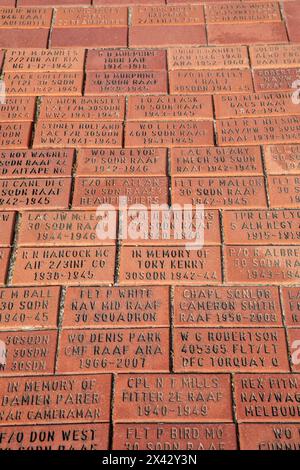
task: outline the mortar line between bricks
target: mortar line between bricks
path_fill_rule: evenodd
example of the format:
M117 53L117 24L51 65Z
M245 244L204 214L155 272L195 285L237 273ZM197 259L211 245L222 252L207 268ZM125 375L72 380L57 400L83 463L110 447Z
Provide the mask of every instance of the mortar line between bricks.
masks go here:
M11 246L10 257L5 286L11 286L12 284L14 269L15 269L16 259L18 247L18 242L19 234L22 218L22 213L19 211L16 212L15 224L14 235Z
M237 450L241 450L240 434L239 429L239 425L237 417L237 404L236 395L235 378L236 374L234 372L230 374L231 395L232 403L232 410L233 422L235 425L236 434L237 446Z
M264 185L265 189L267 206L266 210L271 208L270 194L269 191L268 175L266 165L265 154L263 145L260 145L260 152L262 164L263 172Z
M113 448L114 437L115 425L114 417L115 405L115 394L116 388L117 374L112 372L111 377L111 386L110 407L110 418L109 424L110 422L109 429L109 441L108 450L112 450Z
M61 340L63 328L62 329L63 324L65 305L66 295L68 287L66 286L60 286L59 304L59 308L57 320L57 338L56 351L54 365L54 374L58 374L58 363L60 351Z
M47 49L50 49L52 46L52 36L54 28L55 22L56 22L57 8L53 7L52 15L51 20L48 37L47 45Z
M175 373L175 317L174 319L175 311L175 290L176 286L169 286L169 302L170 306L169 311L169 319L170 325L169 329L170 339L169 350L170 348L169 355L169 372L171 373Z
M288 332L289 330L287 325L285 312L283 298L282 289L282 285L278 286L279 297L279 301L281 313L282 320L285 333L285 337L287 349L288 359L289 364L290 372L293 373L293 369L292 356Z

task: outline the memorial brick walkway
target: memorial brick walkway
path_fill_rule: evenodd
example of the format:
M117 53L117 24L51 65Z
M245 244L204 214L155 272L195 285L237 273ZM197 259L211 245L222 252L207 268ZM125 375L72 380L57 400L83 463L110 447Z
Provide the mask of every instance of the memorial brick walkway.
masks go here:
M300 449L300 1L273 1L95 0L92 6L88 0L0 0L0 68L1 72L0 147L0 449L144 449L148 450L249 449ZM177 237L137 240L120 235L125 225L124 213L118 209L115 232L104 241L97 233L104 216L96 209L102 204L111 204L112 221L124 195L129 205L143 203L150 215L151 204L204 205L204 246L193 249Z

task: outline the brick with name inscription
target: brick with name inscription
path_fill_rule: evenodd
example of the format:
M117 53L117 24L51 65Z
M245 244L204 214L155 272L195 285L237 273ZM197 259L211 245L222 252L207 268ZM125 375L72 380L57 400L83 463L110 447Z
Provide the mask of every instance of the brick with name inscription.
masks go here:
M57 331L45 330L36 331L0 332L0 343L5 346L1 348L0 376L13 376L21 374L32 375L54 373L54 366L57 341Z
M223 224L225 243L232 245L239 244L252 245L261 244L259 245L282 244L300 244L300 210L294 210L263 210L225 211L223 215Z
M170 301L170 295L169 288L165 286L118 287L112 287L72 287L67 289L62 327L64 328L113 328L117 328L154 327L169 327L170 323L169 305Z
M253 423L243 423L239 425L240 444L241 450L266 451L281 451L288 450L286 451L299 450L300 446L300 425L291 423L292 424L276 423L272 424L264 423L257 424Z
M271 175L296 174L300 174L300 145L294 144L296 145L273 145L265 146L264 149L265 158L266 172Z
M13 147L16 149L21 149L28 148L30 141L31 136L32 122L21 122L16 121L12 122L0 122L0 149L7 149Z
M253 78L255 91L259 92L264 91L288 91L292 94L293 88L292 84L296 81L300 79L300 67L296 68L282 68L260 69L254 70L253 74Z
M175 287L174 310L174 321L175 327L256 327L283 326L283 322L280 303L278 288L257 286L253 287L246 286L228 287L223 286L213 287L187 287Z
M88 50L86 62L86 71L145 71L166 70L167 65L166 54L166 50L146 49L105 49L100 50Z
M172 184L173 202L181 204L204 204L206 208L213 207L229 209L230 208L239 208L247 206L249 208L265 208L267 203L264 182L263 178L255 176L251 177L215 177L211 178L207 177L191 178L173 178Z
M118 175L118 177L125 176L165 176L167 168L167 149L157 148L137 148L133 149L128 148L124 149L80 149L77 156L77 176L111 176Z
M0 179L5 178L35 177L56 177L71 176L73 161L74 151L70 149L62 150L57 150L47 149L45 150L8 150L0 152Z
M57 370L60 372L82 372L86 373L101 372L123 372L150 371L165 372L169 371L169 332L168 328L149 328L145 327L142 329L137 328L133 329L81 329L63 330L60 339Z
M17 49L9 49L6 54L4 68L5 72L20 71L78 71L78 72L83 70L84 58L84 49L21 49Z
M25 7L23 8L0 8L0 28L3 29L7 28L30 29L35 29L50 28L51 21L52 15L52 8L29 8Z
M113 449L118 450L148 450L148 451L177 449L176 450L192 451L203 450L207 451L218 450L236 450L237 448L235 425L231 424L191 424L187 423L181 424L169 424L161 423L157 424L151 423L143 423L133 424L115 424L114 431Z
M50 328L52 329L57 327L60 296L60 287L46 287L45 286L36 288L30 287L8 287L0 289L0 306L1 310L0 317L0 322L1 330L32 328Z
M282 292L283 308L285 313L286 323L288 327L300 327L300 287L283 287Z
M10 248L0 248L0 285L4 285L5 283L8 272L9 263L10 257Z
M184 247L174 246L169 247L157 246L137 247L123 246L121 249L120 274L120 285L140 285L149 282L154 285L177 284L187 285L192 283L198 285L202 285L215 284L221 281L222 276L221 271L221 258L220 247L216 246L205 247L201 249L190 250Z
M300 246L285 245L263 246L241 246L235 246L225 247L225 255L226 278L228 282L236 284L243 282L253 284L261 283L284 284L294 284L299 283L300 273Z
M40 112L39 119L47 121L106 121L122 121L124 117L125 107L125 97L110 96L108 97L45 97L42 102Z
M101 204L109 204L117 208L121 203L120 197L127 197L127 205L138 204L143 204L149 206L152 204L168 204L168 181L167 177L142 177L128 178L122 177L114 178L110 177L104 178L91 178L77 177L75 181L75 186L73 198L73 208L84 208L82 207L96 208Z
M298 423L300 419L299 395L300 391L300 374L262 374L258 375L250 374L237 374L234 379L235 383L235 395L237 407L237 418L238 422L273 422L277 423L286 422L293 422Z
M61 246L72 245L74 246L81 245L85 246L90 245L100 246L101 245L115 245L116 233L111 237L104 240L100 240L97 235L97 228L100 218L94 211L27 211L22 214L21 222L19 227L18 242L18 246Z
M163 93L167 93L167 76L166 71L161 70L157 71L119 71L87 72L86 77L85 95L104 95L127 94Z
M92 148L96 146L105 147L121 147L123 132L123 126L121 122L107 121L92 121L80 122L66 121L62 122L56 121L38 121L36 128L33 147L38 149L51 147L55 148L76 147L83 147Z
M253 87L251 74L249 70L238 70L234 69L230 70L172 70L169 72L170 80L170 89L171 93L176 94L189 93L193 94L198 93L209 94L241 92L242 93L253 91Z
M299 372L300 370L300 328L289 328L287 333L288 337L288 341L291 357L291 367L293 372Z
M186 146L202 146L213 145L214 141L214 136L213 125L211 121L204 120L198 121L193 121L189 120L185 121L181 120L176 120L172 121L153 121L149 122L145 121L133 122L128 122L125 129L125 147L136 147L151 146L155 147L170 146L170 147L177 146L185 147Z
M215 147L193 148L171 148L171 172L172 176L223 176L227 174L231 176L242 175L262 175L263 171L260 147L248 147Z
M142 374L119 374L116 381L116 396L114 412L114 422L140 423L159 422L170 423L224 422L232 422L232 412L230 376L226 374L219 375L209 374Z
M243 117L247 116L252 117L259 117L269 115L275 116L278 115L296 115L300 114L300 106L293 103L290 92L276 92L270 93L241 94L219 95L214 97L214 101L217 119L224 118L228 118Z
M196 70L211 69L226 69L249 68L249 61L247 53L247 48L244 46L228 46L212 47L206 46L208 47L175 47L171 49L168 49L168 56L169 68L170 70L183 69L192 69Z
M16 214L12 212L0 212L0 246L3 247L12 245L14 229L15 224Z
M212 98L208 96L190 95L166 95L160 96L150 95L148 96L130 96L128 104L127 118L129 121L150 120L154 120L179 119L184 120L213 119Z
M252 23L250 22L259 23L277 21L281 20L280 10L278 2L267 2L261 3L253 2L243 3L235 1L236 2L232 2L211 4L205 5L206 21L209 23Z
M1 439L0 450L9 450L18 451L22 450L29 451L86 451L107 450L109 443L109 423L104 423L96 424L93 423L89 424L69 424L34 426L6 426L0 427L0 433ZM17 434L18 439L14 438Z
M71 184L71 178L42 178L32 179L27 178L25 179L0 179L0 207L7 210L33 208L50 208L63 209L68 207Z
M300 175L285 175L280 176L268 176L268 182L270 194L270 203L271 207L290 208L299 208L300 196Z
M0 122L11 121L24 121L22 122L28 121L30 122L34 120L35 106L35 101L36 101L34 97L10 97L5 100L6 103L0 104Z
M175 346L174 357L174 368L175 372L251 372L270 372L274 371L281 372L288 372L289 368L288 353L284 328L265 328L261 329L231 328L193 328L185 329L176 327L174 341Z
M0 423L6 425L34 425L34 429L41 424L55 424L64 425L68 423L92 423L109 422L111 394L111 378L110 374L94 375L84 375L65 375L5 378L0 378Z
M181 45L195 46L207 44L205 25L203 24L186 24L182 25L178 24L159 24L152 25L147 24L140 26L131 26L129 29L129 47L171 47Z
M300 116L294 116L282 116L274 117L272 116L257 118L225 119L217 120L217 139L219 145L243 145L244 143L250 145L256 145L260 143L266 144L271 143L297 143L299 139L300 127Z
M162 6L138 6L132 8L132 26L141 25L180 24L204 24L204 16L203 7L198 5L186 5L172 6L164 5Z
M104 247L67 247L27 248L19 248L17 253L12 282L13 285L38 285L42 283L50 285L56 285L62 283L66 285L99 284L97 283L109 284L113 283L115 262L115 247L110 246Z
M82 88L83 74L82 72L25 72L5 72L3 77L5 82L7 95L17 96L16 95L24 96L59 95L80 96Z
M76 28L80 27L85 28L104 26L110 27L127 26L127 8L115 6L109 7L90 7L85 8L73 6L73 7L58 8L56 14L54 28L58 27L63 28Z
M277 45L258 45L250 46L249 50L251 62L253 68L268 68L272 67L276 68L289 67L300 67L300 54L299 47L295 44L279 44Z

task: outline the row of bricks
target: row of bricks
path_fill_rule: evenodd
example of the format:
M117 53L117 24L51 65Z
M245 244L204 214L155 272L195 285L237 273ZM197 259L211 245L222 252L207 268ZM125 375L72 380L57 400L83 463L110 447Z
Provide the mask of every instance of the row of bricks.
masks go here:
M7 279L9 285L39 285L43 283L51 285L63 284L68 285L110 285L115 281L123 285L142 285L149 283L156 285L213 285L227 282L233 285L245 284L254 285L258 283L279 285L284 284L298 285L299 281L299 261L300 249L299 245L240 245L224 246L222 251L221 246L205 246L199 249L199 245L194 245L192 250L183 246L155 245L148 246L122 246L118 252L118 257L114 246L110 245L93 247L85 246L17 248L17 253L13 252L9 271L10 248L0 248L1 272L0 284L4 285Z
M76 328L81 329L90 328L111 329L157 328L174 326L184 328L194 327L217 328L272 328L277 327L300 328L300 287L250 286L220 286L198 287L193 286L177 287L144 285L139 287L100 286L90 287L67 287L64 291L58 286L20 287L0 287L0 300L1 310L0 321L2 332L27 329L55 329L59 326L64 329Z
M14 6L22 7L23 6L41 6L45 7L50 6L91 6L92 4L96 6L124 6L147 5L156 5L197 4L224 3L224 0L192 0L194 1L186 0L0 0L0 5L13 7ZM261 3L265 2L269 4L270 0L232 0L232 2L249 2L251 3L256 2ZM288 5L299 0L281 0L287 3L287 10L292 7Z
M300 114L300 105L294 102L290 92L267 92L257 93L216 95L213 97L209 95L165 95L129 96L125 104L125 97L108 96L98 97L47 97L39 101L38 113L36 115L36 97L8 97L3 105L0 104L0 122L28 122L39 121L35 132L40 132L40 126L46 126L45 122L56 121L72 122L127 121L130 130L130 121L162 121L173 120L196 121L229 118L241 118L252 117L259 118L269 116L296 116ZM217 131L220 130L217 122Z
M116 373L139 372L213 373L259 373L300 372L299 348L300 340L300 329L269 328L213 328L209 327L203 328L195 327L185 328L149 327L145 325L141 328L115 328L62 329L58 337L58 330L10 331L0 331L2 361L0 367L0 377L20 375L40 375L74 373L86 374L111 372ZM5 345L4 362L3 359L3 345ZM289 350L291 354L291 360L289 363Z
M203 70L246 69L251 66L255 69L288 69L300 66L300 56L299 47L293 43L277 45L231 46L175 47L167 50L161 49L87 49L82 48L56 49L31 48L25 49L9 49L0 53L0 65L2 65L5 51L5 59L1 72L61 72L98 71L113 71L117 72L136 71L162 71L167 69L174 70Z

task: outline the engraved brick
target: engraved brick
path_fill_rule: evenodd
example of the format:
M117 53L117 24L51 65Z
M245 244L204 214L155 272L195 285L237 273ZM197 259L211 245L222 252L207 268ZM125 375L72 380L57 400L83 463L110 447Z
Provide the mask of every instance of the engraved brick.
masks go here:
M288 340L291 356L292 371L296 372L300 372L300 328L292 328L288 329Z
M110 330L81 329L63 330L60 339L58 362L58 372L83 372L87 373L98 372L120 372L151 371L164 372L169 371L169 332L168 328L148 328L144 327L143 329L108 329Z
M255 90L259 92L262 91L288 91L291 93L293 90L292 84L296 81L300 79L300 68L274 68L270 69L266 69L254 70L253 77ZM292 95L291 100L292 102Z
M143 6L133 7L132 12L132 25L141 25L180 24L204 24L204 16L203 7L198 5L186 5L172 6L164 5L162 6Z
M158 424L150 423L133 424L116 424L114 428L114 434L113 449L120 450L126 450L130 449L151 451L165 449L172 449L188 451L205 450L237 450L236 431L233 424L191 424L187 423L181 424L168 424L162 423Z
M284 309L286 319L286 323L288 327L300 327L300 291L299 287L283 287L282 290L283 307Z
M162 421L166 423L195 422L232 422L230 375L222 375L170 374L122 374L117 376L116 385L116 396L114 414L114 421L132 423L155 422ZM175 401L170 401L173 396Z
M35 129L34 148L39 148L37 149L52 147L58 148L73 147L110 147L121 147L123 131L122 123L118 122L93 121L81 122L77 122L67 121L63 122L55 121L39 121Z
M141 287L92 287L88 288L74 287L67 289L63 320L63 328L71 328L75 327L80 328L117 328L152 327L169 327L170 323L169 312L169 288L162 286L143 286Z
M174 341L175 346L174 357L174 370L177 372L243 372L289 372L289 367L288 356L285 332L284 328L245 329L225 328L193 328L185 329L176 327Z
M198 285L202 285L213 284L221 282L221 257L220 248L216 246L212 247L205 247L201 249L191 250L181 247L176 246L168 247L157 246L147 247L135 247L122 246L121 251L120 274L120 284L125 285L139 285L149 281L152 285L176 284L180 284L184 285L192 283Z
M217 121L217 139L219 145L240 145L247 144L253 145L261 143L267 144L270 143L295 143L299 140L300 118L299 116L290 116L286 116L253 118L235 119L226 119Z
M300 211L294 210L248 210L246 211L225 211L223 215L223 225L225 241L226 244L237 244L254 245L258 244L262 245L279 244L297 244L300 240L299 224L300 220Z
M208 44L210 45L214 44L218 45L225 44L229 45L252 44L283 43L288 41L288 39L284 22L272 22L270 23L232 23L214 24L210 23L207 28L208 34Z
M0 29L7 28L31 29L40 28L38 29L46 28L50 28L50 26L52 15L52 8L0 8Z
M155 47L161 47L179 45L203 45L207 43L206 37L205 26L203 25L154 25L132 26L129 30L129 47Z
M31 122L19 122L16 121L12 122L0 122L0 148L5 149L12 147L16 149L21 149L26 148L29 146L31 134L31 130L32 126Z
M300 418L300 409L298 403L300 384L300 378L299 374L262 374L258 375L244 374L239 374L235 376L235 382L237 410L237 416L238 422L273 422L277 423L286 422L299 422Z
M127 27L115 27L111 28L101 27L87 27L83 28L79 27L75 28L64 28L54 27L51 38L51 47L64 47L68 48L79 47L127 47L127 40L128 32Z
M148 206L152 204L167 204L168 200L168 179L165 177L143 177L127 178L123 177L113 178L87 178L77 177L75 183L75 187L73 199L73 208L84 208L82 207L96 208L101 204L109 204L118 207L120 203L120 197L127 197L127 205L138 204L143 204Z
M125 98L116 96L106 97L69 97L45 97L42 102L39 118L40 120L53 121L106 121L110 120L115 121L122 121L124 117L125 105Z
M109 284L113 282L115 258L115 248L110 245L105 247L86 247L36 248L19 248L18 250L12 283L15 285L29 284L34 285L38 285L44 282L50 285L56 285L60 283L71 285L88 285L92 284L105 283Z
M281 17L278 2L267 2L261 3L253 2L243 3L235 1L237 2L218 3L205 5L206 19L208 23L257 23L277 21L280 21Z
M1 362L0 366L1 376L12 376L20 374L33 375L54 373L54 365L57 341L57 332L49 330L44 331L0 332L0 341L2 345L2 350L4 345L5 353L2 352Z
M13 236L15 221L16 214L11 212L0 212L0 245L1 247L10 246L13 240Z
M184 70L175 70L170 72L170 90L172 94L192 93L200 93L211 94L231 92L249 92L253 91L252 79L251 74L248 70Z
M85 91L85 95L103 95L128 94L165 93L167 90L167 76L165 71L126 71L122 72L118 71L114 72L110 71L103 72L87 72Z
M91 27L106 26L108 27L127 26L127 8L114 6L110 7L97 7L85 8L72 6L74 7L70 7L58 8L56 14L54 27L66 28Z
M203 120L201 121L189 121L176 120L172 121L153 121L149 122L145 121L133 122L128 122L125 129L125 147L139 147L148 146L153 147L172 146L196 146L194 147L200 146L213 145L214 141L214 135L212 122Z
M261 283L284 284L294 284L299 283L300 272L299 269L300 250L299 246L274 245L276 246L237 246L225 247L225 255L226 277L228 282L236 284L244 282L254 284Z
M260 149L259 147L205 147L203 148L175 148L171 149L171 172L172 176L223 176L227 174L231 176L240 175L263 175L263 170Z
M181 204L204 204L206 208L213 207L223 208L227 209L232 208L241 208L245 207L252 208L261 208L266 207L266 196L265 192L264 181L262 177L231 177L198 178L173 178L172 184L173 202Z
M60 294L60 287L38 287L38 288L28 287L17 287L19 288L8 287L0 289L0 305L1 309L0 318L0 322L1 330L32 328L57 328Z
M97 235L97 226L101 218L93 211L27 211L22 214L21 224L19 228L18 246L45 246L88 245L114 245L116 236L116 232L113 238L108 238L104 240L100 240Z
M77 176L162 176L166 176L167 164L167 150L158 148L142 148L128 149L80 149L77 156Z
M55 178L39 179L18 179L0 180L1 197L0 198L0 207L10 210L13 209L39 208L67 208L69 203L69 199L71 183L71 178Z
M45 28L43 29L0 29L0 46L7 49L14 48L25 48L42 47L47 48L48 42L49 30Z
M9 378L0 378L0 394L1 402L0 409L1 423L6 425L13 424L31 424L36 426L42 424L48 424L87 423L109 422L110 412L111 375L105 374L103 375L67 375L45 376ZM29 397L22 404L22 397Z
M253 68L268 68L272 67L276 68L287 67L295 67L300 66L300 55L299 46L292 44L285 44L281 45L262 45L250 46L249 53L250 51L250 57Z
M265 146L264 149L265 158L266 170L268 174L300 174L300 145L281 145Z
M146 71L165 70L167 65L166 58L166 51L162 50L140 49L133 50L131 49L108 49L104 50L88 50L87 54L86 67L86 71Z
M175 307L174 316L174 323L176 327L246 327L258 327L283 326L283 322L280 303L278 287L264 287L260 286L250 287L243 286L231 287L217 286L219 287L176 287L174 302Z
M36 426L10 426L0 427L1 442L0 446L0 450L9 450L18 451L22 450L33 451L86 451L107 450L109 443L109 423L96 424L92 423L90 424L67 424ZM231 436L230 431L225 428L223 432L228 434L228 441ZM15 438L16 435L20 438Z
M6 99L4 104L0 104L0 122L11 121L29 121L29 122L34 120L35 106L35 97L10 97Z
M0 151L0 178L18 178L26 176L31 177L56 177L71 176L74 151L70 149L64 150L57 150L48 149L44 150L21 150L17 151L13 150Z
M300 176L292 175L287 176L269 176L268 181L270 196L270 203L271 207L295 208L299 208L300 196Z
M195 120L200 119L213 119L212 98L208 96L190 95L176 95L172 96L168 95L159 96L153 95L148 96L133 96L129 97L127 119L132 121L147 120L155 120L176 119L187 120L191 119Z
M5 64L4 68L6 72L19 71L43 71L47 72L52 71L82 71L84 62L84 49L10 49L6 52Z
M34 73L30 72L6 72L4 75L4 80L6 84L6 91L8 95L34 96L41 95L62 95L77 96L81 95L83 76L82 72L38 72Z
M195 47L191 48L185 47L175 47L168 50L168 61L170 70L183 69L192 69L196 70L211 69L223 69L246 68L250 67L247 52L247 48L244 46L232 46L210 47L206 47Z
M241 450L266 451L298 450L300 446L300 425L296 424L292 424L276 423L272 424L264 423L257 424L253 423L249 424L244 423L239 425L240 444Z
M10 248L0 248L0 285L4 285L5 283L8 271L10 255Z

